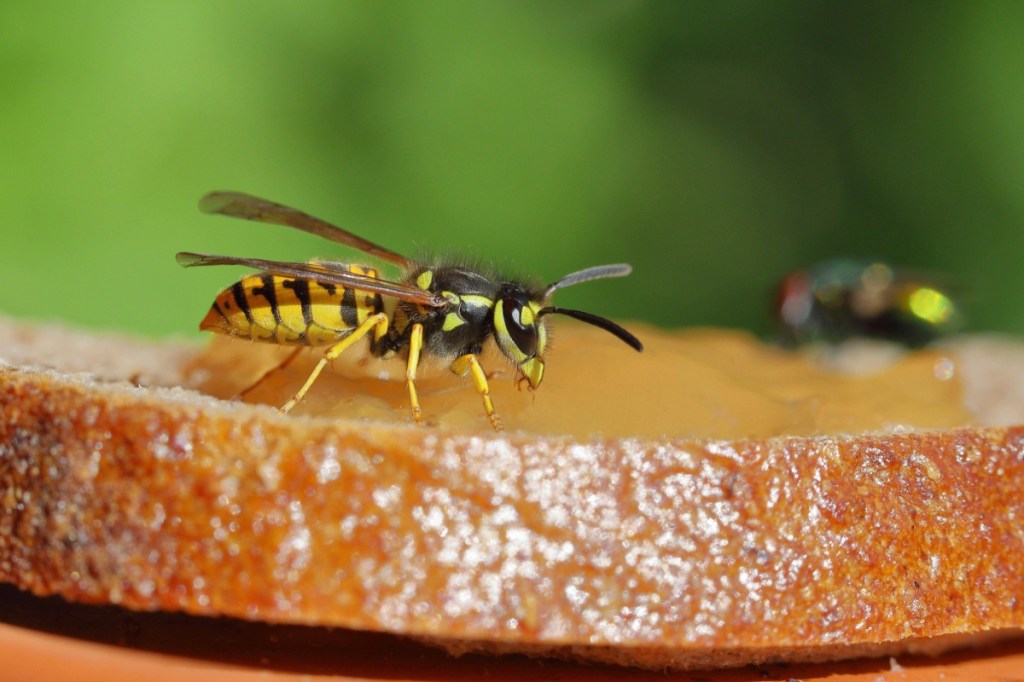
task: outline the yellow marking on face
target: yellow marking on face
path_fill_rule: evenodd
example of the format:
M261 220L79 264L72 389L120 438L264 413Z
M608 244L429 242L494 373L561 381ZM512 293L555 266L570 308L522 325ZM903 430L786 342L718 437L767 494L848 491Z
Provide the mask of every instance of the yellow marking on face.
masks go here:
M522 364L527 358L525 354L516 346L509 333L504 319L503 302L499 300L495 304L494 312L492 316L494 326L496 331L495 337L503 353L507 356L517 365Z
M416 282L418 287L424 290L429 289L433 279L433 271L427 270L418 275Z
M534 324L535 316L534 311L529 307L523 307L520 311L520 323L524 326L531 326Z
M536 326L537 330L537 345L536 354L538 358L543 355L546 345L546 329L542 321L538 321ZM543 371L543 362L541 362L541 371Z
M538 356L531 359L521 365L520 369L529 382L531 388L538 388L543 379L545 365L542 359Z
M442 331L450 331L466 323L466 321L454 312L446 314L442 327Z

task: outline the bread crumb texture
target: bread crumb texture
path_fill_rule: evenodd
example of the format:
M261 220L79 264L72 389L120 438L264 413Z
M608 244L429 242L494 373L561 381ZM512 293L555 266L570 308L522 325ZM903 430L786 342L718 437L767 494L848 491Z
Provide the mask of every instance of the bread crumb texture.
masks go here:
M228 403L179 388L144 389L56 371L0 365L0 579L40 595L57 594L77 601L399 633L441 642L455 650L484 649L551 653L651 667L701 667L898 652L958 642L958 637L1024 626L1024 524L1024 426L905 431L856 435L701 439L668 435L602 436L511 434L279 415L271 408ZM174 350L165 363L195 363L195 350Z

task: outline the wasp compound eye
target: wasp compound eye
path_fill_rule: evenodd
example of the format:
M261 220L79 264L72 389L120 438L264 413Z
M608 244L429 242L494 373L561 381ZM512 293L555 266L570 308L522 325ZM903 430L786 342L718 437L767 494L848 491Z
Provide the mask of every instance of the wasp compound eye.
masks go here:
M536 356L538 345L538 335L532 310L520 301L514 298L507 298L503 300L502 310L505 324L508 334L517 347L528 359Z

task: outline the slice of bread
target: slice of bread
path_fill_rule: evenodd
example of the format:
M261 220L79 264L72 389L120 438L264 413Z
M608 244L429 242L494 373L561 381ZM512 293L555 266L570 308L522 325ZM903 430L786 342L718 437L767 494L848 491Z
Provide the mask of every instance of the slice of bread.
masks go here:
M412 426L401 382L380 381L382 368L354 361L337 369L356 378L326 377L291 416L270 407L223 400L283 357L273 348L229 340L202 349L2 320L0 332L0 579L40 595L57 594L76 601L398 633L436 642L453 650L519 651L655 668L703 668L939 650L1015 633L1024 623L1024 433L1021 394L1024 353L1017 344L978 339L907 355L852 349L822 362L770 348L736 333L640 331L649 353L635 358L579 325L561 326L546 383L536 394L520 393L499 372L491 376L496 405L510 431L492 433L472 387L442 376L424 383L420 398L430 426ZM291 396L309 363L296 362L249 396L276 405Z

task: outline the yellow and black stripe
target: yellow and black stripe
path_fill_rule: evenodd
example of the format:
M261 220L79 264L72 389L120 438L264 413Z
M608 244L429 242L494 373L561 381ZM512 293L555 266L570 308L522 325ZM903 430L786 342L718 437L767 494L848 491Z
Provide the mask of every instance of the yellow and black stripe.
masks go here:
M378 294L308 279L278 276L267 273L259 273L245 277L219 293L199 329L285 345L327 345L345 336L371 316L383 310L382 297ZM378 270L358 265L344 265L347 270L356 274L377 278Z

